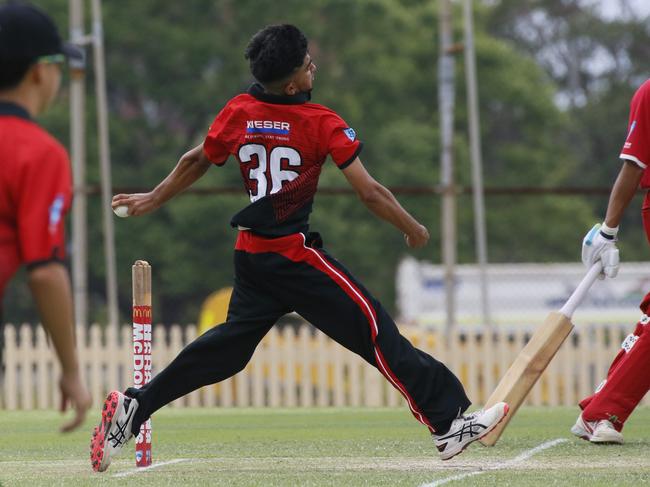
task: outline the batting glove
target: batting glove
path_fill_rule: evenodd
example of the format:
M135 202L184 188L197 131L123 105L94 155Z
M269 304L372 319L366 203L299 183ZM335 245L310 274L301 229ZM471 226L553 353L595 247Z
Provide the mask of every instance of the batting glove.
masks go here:
M616 246L618 227L612 228L604 224L596 224L583 239L582 252L582 260L584 265L589 268L600 259L603 266L603 270L601 279L605 277L613 278L617 275L619 267L619 251Z

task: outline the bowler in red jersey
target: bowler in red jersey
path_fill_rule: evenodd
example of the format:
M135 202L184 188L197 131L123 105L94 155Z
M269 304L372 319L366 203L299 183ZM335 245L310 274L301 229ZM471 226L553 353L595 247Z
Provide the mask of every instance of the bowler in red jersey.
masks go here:
M167 367L142 388L110 393L92 439L91 460L94 470L104 471L110 462L152 413L170 402L201 387L227 379L245 367L261 339L284 313L296 312L342 346L366 359L403 395L414 417L429 429L442 460L451 458L495 427L509 409L504 403L463 416L470 403L459 380L446 366L417 348L401 335L387 311L353 275L323 247L322 236L310 230L309 219L321 171L329 156L369 209L403 233L408 247L421 248L430 239L427 229L402 208L391 192L371 177L358 157L363 147L355 131L335 111L310 101L316 65L308 50L305 35L293 25L273 25L259 31L251 40L245 53L256 81L247 92L231 99L217 115L203 143L185 154L170 175L150 193L114 196L113 206L127 206L131 215L142 215L154 210L200 178L213 165L222 165L234 155L251 203L232 217L231 225L239 231L235 247L235 281L226 322L211 329L187 346Z

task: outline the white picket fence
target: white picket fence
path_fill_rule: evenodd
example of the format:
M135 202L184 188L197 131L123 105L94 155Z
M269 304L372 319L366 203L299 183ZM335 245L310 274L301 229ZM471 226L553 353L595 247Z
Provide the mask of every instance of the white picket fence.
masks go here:
M297 327L273 328L259 345L250 363L241 373L219 384L202 388L171 404L176 407L221 406L287 406L396 406L402 404L403 398L381 375L376 369L308 325L303 324ZM455 333L448 341L435 332L403 328L402 332L415 345L443 362L460 377L471 400L477 404L483 403L501 376L529 338L529 332L523 329L496 332L490 342L481 330ZM613 325L576 328L530 394L528 405L575 405L579 399L589 394L606 375L609 365L630 328ZM0 407L11 410L48 409L57 407L60 399L57 385L58 365L42 327L6 325L4 333L5 346L3 355L4 375ZM118 338L113 330L93 325L88 329L77 329L78 348L84 376L96 404L110 389L122 390L131 385L133 378L131 326L122 327ZM182 347L197 336L195 327L153 325L153 375L171 361Z

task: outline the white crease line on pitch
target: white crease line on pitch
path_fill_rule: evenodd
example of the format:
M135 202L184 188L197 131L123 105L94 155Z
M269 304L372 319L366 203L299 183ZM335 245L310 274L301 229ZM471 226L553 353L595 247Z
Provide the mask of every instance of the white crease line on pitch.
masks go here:
M484 469L460 474L448 477L426 484L422 484L421 487L435 487L454 481L483 474L491 471L495 471L505 469L513 465L521 462L544 450L551 448L557 445L569 441L565 438L559 438L557 439L548 441L522 453L513 459L507 461L500 465L492 467L488 467Z
M123 477L132 475L151 470L160 467L172 464L188 461L190 459L176 459L164 462L155 463L150 466L146 467L139 467L133 470L123 471L112 476L114 477Z

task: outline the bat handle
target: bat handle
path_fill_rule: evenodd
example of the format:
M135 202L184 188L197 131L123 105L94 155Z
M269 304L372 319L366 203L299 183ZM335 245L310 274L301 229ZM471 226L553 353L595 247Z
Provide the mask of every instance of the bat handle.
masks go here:
M575 311L582 301L590 288L602 271L602 263L600 260L592 265L592 266L564 305L560 310L563 315L570 319Z

